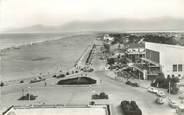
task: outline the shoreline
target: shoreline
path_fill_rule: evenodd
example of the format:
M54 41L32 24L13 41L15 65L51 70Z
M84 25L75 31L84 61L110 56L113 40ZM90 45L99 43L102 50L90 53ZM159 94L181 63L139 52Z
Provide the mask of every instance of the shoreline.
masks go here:
M11 76L9 76L10 77L3 80L3 77L7 76L3 74L2 77L2 82L6 82L4 83L11 82L20 82L20 80L23 80L32 79L39 76L48 76L59 73L58 68L58 64L62 66L62 71L71 70L71 66L73 68L74 65L77 60L73 60L73 62L71 59L70 65L67 66L69 67L68 70L66 66L66 68L64 68L66 64L62 65L62 62L57 64L54 68L49 68L50 69L55 69L55 68L58 70L54 70L52 71L48 70L47 72L41 72L40 71L41 75L39 73L35 72L26 77L21 77L21 75L19 79L19 76L15 75L16 76L18 77L16 77L12 76L12 79ZM35 48L39 47L39 48L44 46L42 45L49 46L51 43L51 45L55 44L56 45L60 42L62 43L63 39L64 39L68 40L66 41L75 40L75 36L77 41L78 38L81 39L80 37L82 36L85 37L85 33L84 36L82 35L84 34L71 34L73 35L68 35L60 37L57 37L57 39L50 40L48 41L38 42L32 45L28 44L30 45L21 45L18 50L12 49L8 50L7 49L7 53L16 52L14 53L19 52L19 50L20 50L24 50L26 48L30 49L32 47L37 47ZM44 62L45 60L37 60L35 61L31 60L35 63L42 63L42 61ZM74 57L78 59L83 54L79 54L81 55L78 57ZM87 49L86 48L85 46L85 48L83 47L84 48L79 50ZM9 57L9 53L8 56L6 56L6 54L3 55L7 57ZM27 74L31 73L31 69L30 72ZM66 52L67 51L63 52L66 53ZM87 43L88 44L91 42ZM58 43L56 44L54 43ZM60 45L62 46L62 44ZM64 45L63 47L65 47ZM82 53L84 52L80 52ZM65 55L64 53L63 55ZM54 60L53 58L52 60ZM33 46L34 45L36 46ZM68 46L69 48L69 45ZM62 55L62 52L61 53Z
M4 48L0 48L0 52L4 52L8 50L16 49L20 49L22 47L36 45L46 42L48 42L62 39L69 37L81 35L83 35L79 33L77 34L74 33L69 35L68 34L66 35L61 36L60 34L60 37L56 37L52 39L47 39L40 41L35 41L28 43L23 43L19 45L15 45L6 47Z

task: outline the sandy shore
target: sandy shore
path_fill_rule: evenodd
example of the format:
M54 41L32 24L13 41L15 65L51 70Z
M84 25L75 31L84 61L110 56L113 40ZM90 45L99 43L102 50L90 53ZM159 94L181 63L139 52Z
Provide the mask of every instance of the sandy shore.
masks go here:
M19 48L15 49L11 49L7 51L3 54L1 63L2 71L1 70L2 80L5 81L13 80L32 77L37 76L40 74L45 74L59 72L60 70L64 70L65 71L73 66L75 62L81 55L85 49L85 48L89 46L96 36L95 34L83 34L81 35L74 35L66 37L63 38L58 40L48 41L31 45L22 46Z

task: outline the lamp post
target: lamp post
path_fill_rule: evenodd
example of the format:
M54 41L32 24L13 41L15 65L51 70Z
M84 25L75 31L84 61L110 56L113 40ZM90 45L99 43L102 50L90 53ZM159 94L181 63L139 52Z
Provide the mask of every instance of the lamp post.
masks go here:
M170 93L170 80L169 82L169 95Z
M24 89L22 89L22 96L24 96Z
M28 87L29 90L30 88L30 91L28 91L29 93L28 94L28 98L30 104L31 97L30 96L31 92L31 87Z

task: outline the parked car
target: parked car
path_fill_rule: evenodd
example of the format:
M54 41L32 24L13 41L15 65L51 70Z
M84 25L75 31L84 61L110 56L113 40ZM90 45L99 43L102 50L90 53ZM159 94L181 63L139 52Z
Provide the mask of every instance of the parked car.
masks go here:
M36 78L34 78L34 79L30 81L30 83L34 83L42 81L46 80L44 79L46 78L38 77Z
M95 102L94 101L90 101L89 104L90 105L95 105Z
M121 108L124 114L125 115L142 115L142 111L141 110L138 106L135 101L125 101L127 100L121 102Z
M164 104L164 99L160 97L156 99L155 102L155 103L160 104Z
M170 99L169 98L168 105L172 108L177 108L179 106L177 102Z
M57 78L61 78L65 77L65 74L60 74L55 77Z
M24 83L24 80L21 80L20 83Z
M5 85L2 81L0 84L0 87L3 87Z
M19 98L18 100L34 100L38 97L37 96L27 93L27 94Z
M130 81L127 81L126 84L131 86L134 87L139 87L139 85L140 84L136 83Z
M157 89L153 87L149 87L148 89L148 93L149 92L157 94L158 90Z
M179 105L176 109L176 113L179 115L184 115L184 105L182 104L183 105Z
M95 70L93 68L89 67L84 67L83 70L85 72L93 72Z
M58 76L54 75L52 77L56 78Z
M157 96L162 97L166 97L165 93L163 92L165 91L158 91L157 94Z

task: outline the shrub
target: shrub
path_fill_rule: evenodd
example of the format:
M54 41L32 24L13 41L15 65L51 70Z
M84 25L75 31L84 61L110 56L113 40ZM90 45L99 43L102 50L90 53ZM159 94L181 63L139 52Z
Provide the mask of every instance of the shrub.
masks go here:
M176 87L178 86L175 84L179 82L179 78L175 77L170 78L169 76L167 79L166 79L162 77L157 77L159 78L156 78L155 82L153 82L152 81L151 86L156 87L157 87L157 84L159 88L163 88L168 89L168 93L169 91L169 83L170 85L170 93L173 94L177 94L179 90L180 89Z
M96 94L92 95L92 99L108 99L108 95L103 92L99 93L101 94Z
M177 94L179 91L179 87L178 89L175 83L174 85L170 87L170 93L173 94ZM167 91L169 94L169 87Z
M82 85L95 84L96 82L96 80L86 77L80 77L78 78L71 78L63 80L58 81L57 84L58 85Z
M170 80L172 80L172 82L177 83L181 80L178 79L180 78L174 77Z
M114 58L108 58L107 60L107 64L112 65L116 62L115 61Z

